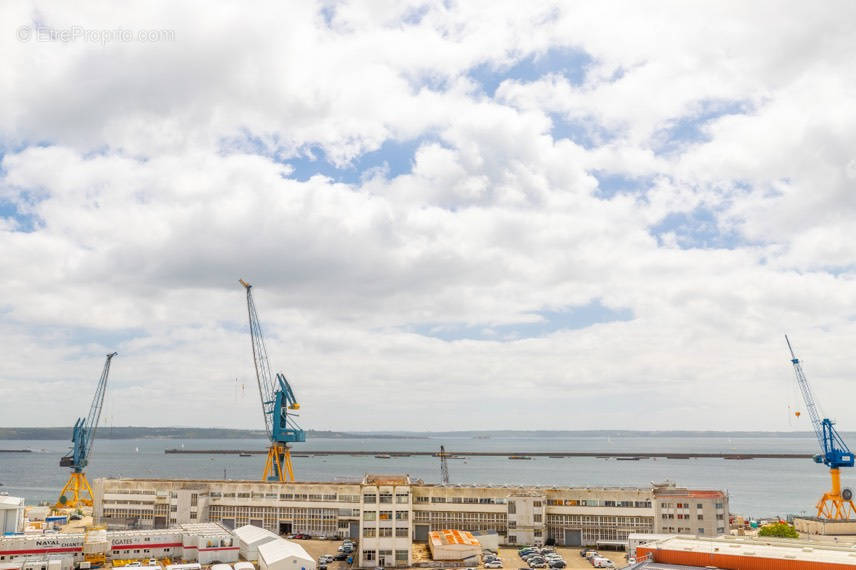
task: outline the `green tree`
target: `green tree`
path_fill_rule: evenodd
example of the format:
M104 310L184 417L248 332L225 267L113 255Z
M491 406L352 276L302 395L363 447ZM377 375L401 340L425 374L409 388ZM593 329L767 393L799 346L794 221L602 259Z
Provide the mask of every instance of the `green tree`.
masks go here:
M790 524L783 522L778 522L763 526L758 532L758 536L767 537L790 538L798 538L799 536L798 532Z

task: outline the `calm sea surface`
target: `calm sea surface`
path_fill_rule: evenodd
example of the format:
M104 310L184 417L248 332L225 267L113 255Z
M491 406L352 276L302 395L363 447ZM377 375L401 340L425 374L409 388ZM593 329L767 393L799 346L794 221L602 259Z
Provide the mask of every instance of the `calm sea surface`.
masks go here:
M715 459L617 461L592 458L536 458L530 461L513 461L501 456L449 460L451 483L559 485L644 486L667 478L687 487L728 490L732 512L756 517L808 513L830 483L827 469L808 460L759 459L739 461ZM294 451L309 450L434 451L444 444L448 452L497 450L522 453L541 451L606 451L632 454L642 452L777 452L816 453L817 441L813 438L576 437L556 438L508 438L479 439L446 437L431 439L314 439L296 447ZM197 455L163 454L167 448L204 449L265 449L265 440L189 440L161 439L119 440L99 439L87 471L90 480L101 476L151 478L255 479L261 477L265 456ZM27 498L28 504L55 500L70 471L58 467L59 457L67 451L70 441L0 441L0 448L34 450L25 454L0 454L0 491ZM440 472L439 460L429 457L378 459L373 457L328 456L293 458L298 481L338 481L359 479L364 473L406 473L429 482L439 482ZM856 477L844 470L844 484L856 486Z

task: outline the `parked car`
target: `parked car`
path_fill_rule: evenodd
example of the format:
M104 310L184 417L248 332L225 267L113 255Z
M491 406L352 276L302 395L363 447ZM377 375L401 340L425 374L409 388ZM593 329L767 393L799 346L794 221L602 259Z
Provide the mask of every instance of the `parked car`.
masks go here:
M547 568L547 563L542 559L540 560L534 560L529 562L529 567L532 568Z
M498 569L503 568L502 562L498 561L489 561L484 563L484 567L490 569Z
M610 560L603 557L598 556L591 559L592 563L595 568L614 568L614 563Z
M589 552L593 552L593 550L592 549L584 548L580 550L580 556L585 558Z
M552 560L547 562L550 568L561 569L565 568L568 565L562 560Z
M339 552L335 555L334 560L341 561L342 561L346 559L348 555L343 552Z

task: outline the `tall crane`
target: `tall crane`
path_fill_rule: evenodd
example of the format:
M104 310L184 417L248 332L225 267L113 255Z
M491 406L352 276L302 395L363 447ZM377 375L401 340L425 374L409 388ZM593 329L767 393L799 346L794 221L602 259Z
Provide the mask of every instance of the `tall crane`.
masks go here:
M305 441L305 432L294 420L294 411L299 410L300 406L288 381L282 372L272 376L261 327L252 296L252 286L241 278L239 282L246 288L247 303L254 363L267 435L271 443L269 449L262 480L284 482L289 480L295 481L290 450L290 443Z
M112 359L118 354L114 352L106 355L106 359L88 415L84 418L78 418L73 428L72 439L73 444L69 453L60 459L60 467L72 467L70 478L61 491L59 499L55 506L59 508L66 507L93 506L93 493L91 487L86 478L84 471L88 463L101 413Z
M831 478L831 490L825 493L817 504L817 517L831 519L852 519L856 514L856 509L853 502L853 492L850 488L841 489L840 474L840 467L854 467L854 456L834 426L834 422L827 418L822 419L810 387L803 371L799 360L795 355L787 336L785 334L786 341L791 355L797 382L799 386L822 452L812 457L817 464L823 463L829 467Z
M444 486L449 484L449 475L447 459L447 455L445 449L442 444L440 449L441 467L441 482Z

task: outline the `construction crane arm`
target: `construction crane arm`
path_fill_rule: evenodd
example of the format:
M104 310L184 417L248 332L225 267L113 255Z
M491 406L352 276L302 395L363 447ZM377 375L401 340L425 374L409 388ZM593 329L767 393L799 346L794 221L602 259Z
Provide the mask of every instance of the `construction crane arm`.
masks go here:
M114 352L106 355L106 359L98 385L89 412L85 421L84 426L86 433L86 441L84 457L87 461L91 451L103 406L112 358L116 356L118 352Z
M260 323L252 295L252 285L239 278L239 282L246 288L247 303L254 363L266 430L269 438L273 435L272 409L275 404L275 392L276 388L271 371Z
M799 360L795 355L787 335L785 335L796 377L801 392L823 455L814 457L816 462L825 464L832 468L846 466L850 467L854 466L854 456L834 426L834 422L827 418L822 418L812 392L811 388L803 371Z

